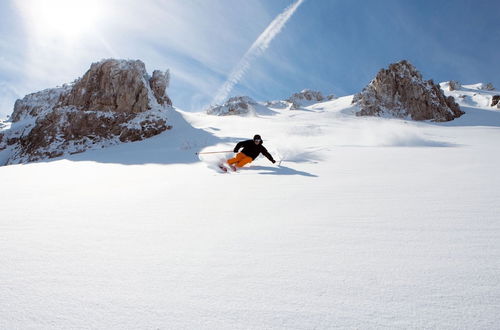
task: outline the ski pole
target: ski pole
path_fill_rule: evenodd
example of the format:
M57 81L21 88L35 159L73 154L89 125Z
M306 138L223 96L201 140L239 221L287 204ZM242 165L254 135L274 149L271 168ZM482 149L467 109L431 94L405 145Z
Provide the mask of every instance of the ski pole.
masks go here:
M230 151L222 151L206 152L198 152L194 153L197 155L202 154L207 154L222 153L231 153L234 151L232 150Z

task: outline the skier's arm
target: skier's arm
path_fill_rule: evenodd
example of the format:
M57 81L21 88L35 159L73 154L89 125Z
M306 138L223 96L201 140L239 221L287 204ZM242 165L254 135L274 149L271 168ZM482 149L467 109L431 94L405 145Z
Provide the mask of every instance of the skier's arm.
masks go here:
M234 149L234 151L233 149L234 153L237 153L243 146L244 141L242 141L238 143L237 144Z
M266 157L273 163L275 163L275 161L272 156L263 145L262 147L262 151L261 149L262 154Z

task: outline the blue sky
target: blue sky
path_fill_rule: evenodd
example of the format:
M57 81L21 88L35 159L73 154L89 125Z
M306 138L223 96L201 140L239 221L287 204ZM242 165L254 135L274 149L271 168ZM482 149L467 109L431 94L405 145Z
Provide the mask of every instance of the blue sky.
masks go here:
M176 106L186 110L198 111L208 104L247 50L275 17L295 1L287 0L45 0L0 0L0 118L11 113L14 101L26 94L72 81L84 74L92 62L111 57L143 60L150 74L154 69L171 69L172 78L168 92ZM257 100L282 99L297 91L307 88L319 90L326 94L347 95L360 91L380 69L395 61L408 58L428 78L436 81L457 80L463 83L490 82L500 88L500 0L380 0L376 1L346 0L305 0L261 56L254 59L245 75L232 91L231 95L248 95Z

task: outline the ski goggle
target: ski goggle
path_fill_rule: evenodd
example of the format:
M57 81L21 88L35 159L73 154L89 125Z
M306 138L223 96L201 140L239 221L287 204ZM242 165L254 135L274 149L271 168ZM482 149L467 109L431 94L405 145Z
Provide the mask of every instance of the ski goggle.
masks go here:
M262 140L260 139L254 139L255 142L262 142Z

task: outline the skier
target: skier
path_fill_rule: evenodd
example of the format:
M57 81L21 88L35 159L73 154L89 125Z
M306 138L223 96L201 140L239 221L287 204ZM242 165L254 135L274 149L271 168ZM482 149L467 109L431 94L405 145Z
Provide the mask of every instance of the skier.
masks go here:
M258 134L254 136L253 140L247 140L239 142L235 147L234 151L238 155L226 161L232 169L236 171L236 167L240 168L247 164L251 162L256 158L262 153L266 157L273 163L276 162L271 155L263 145L262 137ZM244 149L240 152L238 151L242 148Z

